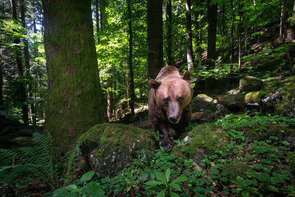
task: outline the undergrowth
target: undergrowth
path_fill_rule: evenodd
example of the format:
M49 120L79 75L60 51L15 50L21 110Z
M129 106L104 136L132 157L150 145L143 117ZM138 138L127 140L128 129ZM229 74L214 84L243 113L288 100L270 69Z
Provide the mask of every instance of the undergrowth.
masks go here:
M6 152L0 149L1 156L5 153L10 163L2 166L0 173L12 179L19 173L16 169L24 169L38 174L38 179L44 179L52 188L53 192L46 194L50 196L60 197L69 196L180 196L290 196L295 196L294 178L295 160L294 152L289 149L289 143L281 138L281 134L290 129L295 129L295 119L273 116L252 115L247 113L242 115L229 115L215 123L227 131L227 136L230 140L225 151L217 151L213 154L207 156L199 163L195 163L192 159L177 157L170 152L166 152L160 149L156 151L153 157L149 159L145 155L146 151L141 151L142 157L134 161L114 177L100 177L92 171L85 174L78 180L63 178L65 174L70 174L68 168L63 167L63 176L58 166L66 163L52 160L54 149L44 150L50 143L50 139L43 139L44 144L40 141L44 136L35 136L36 141L31 149L20 148ZM263 136L263 140L248 139L247 133L254 130L259 133L268 133ZM32 181L33 175L30 180L24 181ZM274 128L278 131L273 132Z
M155 154L153 158L148 160L144 157L137 159L114 177L97 178L95 182L97 184L97 191L106 196L279 196L295 196L294 178L291 167L294 169L294 157L288 146L288 142L280 140L278 136L270 136L265 140L258 140L248 141L244 135L250 128L254 128L258 131L262 131L267 132L270 127L281 125L276 128L295 127L295 120L278 116L266 116L243 114L245 115L230 115L215 123L225 129L230 140L226 151L218 151L211 155L207 155L201 163L195 164L192 159L185 159L181 157L177 157L171 153L158 150ZM63 192L73 193L70 188L64 188Z
M75 178L71 171L75 163L74 161L80 149L76 147L62 156L57 157L57 149L52 144L52 140L50 136L38 133L34 133L32 139L32 144L29 146L21 147L17 147L10 149L0 149L0 190L0 194L3 196L11 195L8 193L16 193L21 196L29 195L30 191L39 193L43 193L47 191L54 190L68 184L70 182Z

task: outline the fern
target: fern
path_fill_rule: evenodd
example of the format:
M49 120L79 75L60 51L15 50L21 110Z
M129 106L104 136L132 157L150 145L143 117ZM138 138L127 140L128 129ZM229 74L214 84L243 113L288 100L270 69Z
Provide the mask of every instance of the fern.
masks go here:
M67 164L64 173L60 172L60 167L63 163L58 163L55 154L55 149L52 143L52 137L38 133L34 133L32 138L33 144L29 147L22 147L14 149L0 149L0 158L2 158L1 165L5 164L5 166L0 167L0 173L6 170L10 170L10 176L18 177L23 175L23 171L29 171L31 175L34 175L45 181L50 185L52 189L58 188L61 184L60 177L63 177L65 175L69 175L73 162L75 156L79 151L78 147L71 151L67 153L61 162L65 162L65 160Z

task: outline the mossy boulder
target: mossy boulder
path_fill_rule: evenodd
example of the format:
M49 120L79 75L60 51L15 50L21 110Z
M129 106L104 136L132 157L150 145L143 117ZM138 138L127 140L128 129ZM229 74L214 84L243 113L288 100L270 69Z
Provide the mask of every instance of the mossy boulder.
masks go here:
M201 162L204 158L204 156L210 154L214 154L216 150L217 151L225 151L229 142L229 140L226 136L226 131L225 131L215 124L211 123L206 123L208 124L204 124L196 126L192 131L188 132L187 136L191 139L184 147L177 147L173 150L174 154L178 155L183 154L185 157L193 159L197 164Z
M241 92L249 92L262 90L264 86L263 81L252 76L248 76L241 78L239 84L240 93Z
M203 112L207 110L214 111L215 111L215 107L216 103L212 98L205 94L198 94L197 96L192 99L192 110L194 111Z
M268 88L263 91L264 95L261 100L261 104L263 112L270 113L274 113L283 116L291 117L295 117L295 76L294 76L281 81L278 81L270 83Z
M151 157L155 149L157 148L154 136L151 131L147 130L140 129L132 126L116 123L117 124L105 123L103 124L99 124L93 127L79 138L78 143L79 144L87 164L96 172L102 177L108 176L113 177L124 168L128 164L132 163L133 159L143 156L143 152L139 151L146 151L146 157Z
M191 103L193 113L194 112L204 112L204 119L209 120L209 121L212 120L222 117L227 114L231 112L221 104L218 103L216 99L215 100L207 95L205 94L198 94L197 96L193 98Z

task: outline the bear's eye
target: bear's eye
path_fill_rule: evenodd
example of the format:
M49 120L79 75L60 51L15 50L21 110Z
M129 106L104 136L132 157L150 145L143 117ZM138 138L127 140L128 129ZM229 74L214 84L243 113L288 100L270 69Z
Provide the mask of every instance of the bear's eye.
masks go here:
M184 99L183 97L178 97L177 100L179 103L182 103Z
M164 104L167 105L169 104L170 98L169 97L164 99L163 100Z

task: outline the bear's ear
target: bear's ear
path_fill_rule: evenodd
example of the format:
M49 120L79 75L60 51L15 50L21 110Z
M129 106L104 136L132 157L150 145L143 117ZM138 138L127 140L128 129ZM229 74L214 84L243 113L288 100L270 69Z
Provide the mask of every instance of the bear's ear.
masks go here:
M191 71L187 71L182 78L184 80L185 80L189 81L191 77L190 72Z
M148 82L149 87L154 88L152 89L157 89L161 84L161 82L153 79L150 79Z

